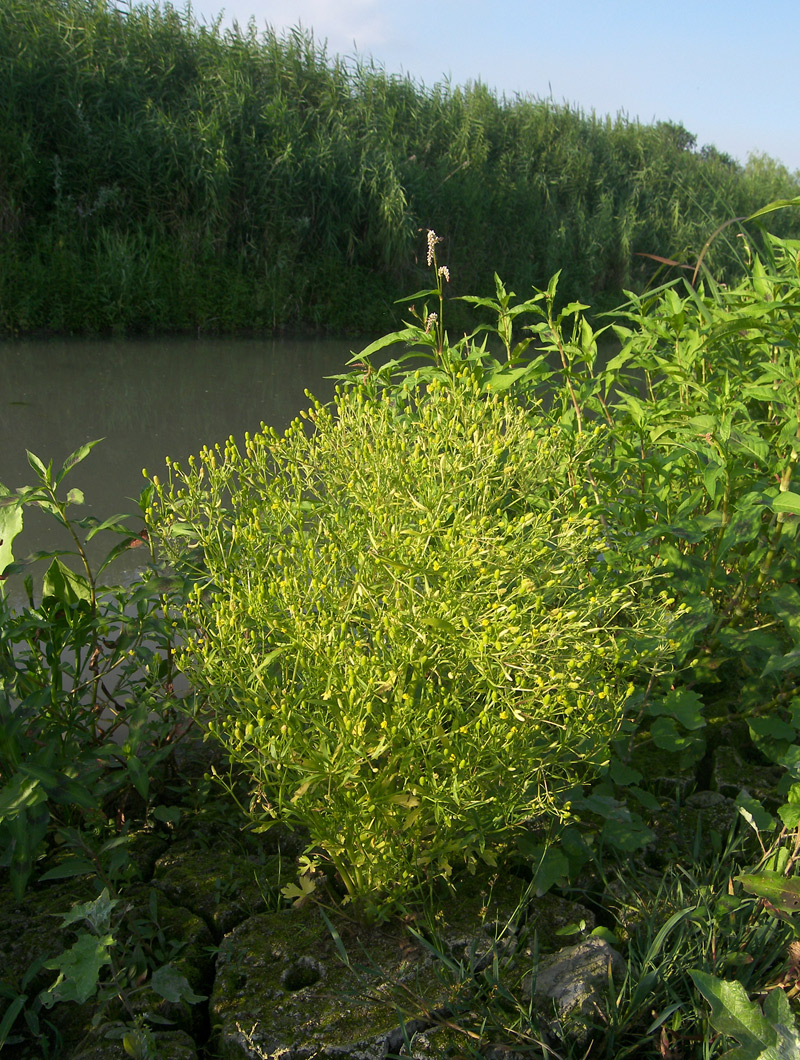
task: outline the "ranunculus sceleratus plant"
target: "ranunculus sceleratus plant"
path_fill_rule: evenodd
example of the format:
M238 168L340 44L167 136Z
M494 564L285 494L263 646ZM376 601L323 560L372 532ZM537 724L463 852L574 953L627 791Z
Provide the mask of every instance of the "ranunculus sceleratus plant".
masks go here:
M192 636L180 662L213 711L207 727L253 775L251 813L264 822L277 818L307 828L314 848L332 861L350 893L375 910L392 903L422 879L449 873L453 862L492 857L491 847L531 816L556 812L558 794L604 760L628 695L633 637L652 629L654 610L641 585L622 583L604 560L604 529L559 485L583 455L508 396L485 397L471 375L456 366L422 388L371 394L356 385L339 390L332 408L316 404L281 436L267 429L246 440L243 454L231 441L181 468L171 463L169 484L158 483L151 522L180 567L198 563L199 579L186 613Z
M188 644L179 662L209 704L208 729L253 776L251 814L263 827L276 820L307 829L314 854L330 860L366 913L381 913L422 881L449 875L454 862L494 861L494 850L516 828L537 815L559 814L562 794L607 761L609 741L618 729L634 670L660 651L664 609L643 576L617 570L608 522L590 512L597 491L586 474L597 430L576 433L548 423L537 407L516 397L513 382L528 370L500 365L466 338L451 348L441 323L442 285L450 276L436 264L436 235L430 232L427 248L437 287L420 295L437 297L439 313L414 312L420 324L380 341L415 341L433 361L416 373L351 376L328 408L316 403L280 436L265 427L239 450L233 440L202 452L185 470L170 462L168 483L156 479L150 524L180 571L194 571L198 581L186 611Z

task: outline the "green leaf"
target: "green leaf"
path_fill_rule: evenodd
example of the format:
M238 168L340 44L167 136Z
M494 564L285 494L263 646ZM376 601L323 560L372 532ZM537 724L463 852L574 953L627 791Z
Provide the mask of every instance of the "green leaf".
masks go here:
M759 507L751 507L745 510L737 512L725 530L720 547L719 558L723 556L728 550L739 545L757 540L761 529L763 508Z
M54 485L57 487L69 471L77 464L83 460L96 445L104 439L100 438L84 444L77 449L67 457L56 476ZM81 501L72 503L83 503Z
M800 648L800 594L792 585L784 583L764 596L764 606L767 611L781 619L792 639L796 648Z
M701 698L697 693L683 689L673 689L665 696L648 704L646 710L649 715L657 717L667 715L677 720L686 729L692 731L705 727L706 722L702 715L703 704Z
M612 756L609 765L608 774L615 783L621 786L628 786L636 784L642 779L642 774L636 769L622 762L616 756Z
M569 873L569 862L564 853L557 848L547 844L535 844L524 847L520 842L520 847L525 855L531 858L533 870L533 880L535 885L537 897L541 897L561 880L567 877Z
M90 540L101 531L108 530L124 535L131 539L135 536L126 524L126 520L131 517L123 514L117 514L100 521L93 518L89 524L85 519L80 521L82 525L85 524L89 527L86 537L86 541Z
M787 801L777 809L778 815L785 827L791 830L797 827L800 822L800 783L793 783L790 788L786 796Z
M790 199L782 199L776 200L761 208L749 216L746 220L751 221L777 210L793 206L800 206L800 197L795 197Z
M798 1032L797 1021L784 991L779 987L769 991L764 1006L764 1015L775 1031L777 1036L776 1052L780 1060L791 1060L800 1056L800 1036Z
M126 759L127 770L133 784L138 794L145 800L148 798L149 790L149 776L146 768L139 759L131 756Z
M154 991L160 996L171 1002L185 1001L190 1004L195 1004L207 1000L207 996L195 994L187 979L171 963L155 969L149 984Z
M790 491L786 491L780 493L771 500L771 506L773 511L777 513L785 512L795 515L800 515L800 495Z
M5 1011L2 1020L0 1020L0 1050L8 1041L8 1037L13 1025L28 999L27 995L22 994L15 997Z
M690 735L682 735L678 730L674 720L670 717L660 717L652 725L650 729L651 735L656 746L664 750L674 753L679 753L690 748L697 746L698 741L697 737Z
M655 833L645 825L642 819L636 814L630 814L629 819L609 819L605 821L601 834L604 841L610 843L620 851L631 852L645 848L655 837Z
M800 909L800 878L794 877L786 877L779 873L766 870L752 874L744 874L734 877L750 893L766 899L782 912L790 915Z
M359 360L366 358L388 346L400 343L412 343L420 340L424 333L420 328L411 327L388 334L371 343L349 362L357 364ZM424 297L438 292L420 292L413 297Z
M58 1002L73 1001L81 1005L96 993L101 969L111 962L110 950L115 940L110 934L98 937L83 933L71 948L57 957L45 962L44 968L58 970L60 974L55 984L39 995L44 1007L49 1008Z
M611 945L619 945L620 940L609 928L602 926L597 926L590 933L590 937L593 937L602 939Z
M47 468L37 456L30 451L26 450L27 459L29 464L42 482L49 485L51 480L51 465Z
M6 819L12 819L25 810L36 806L46 801L47 797L45 789L41 786L39 780L23 773L15 773L9 782L0 792L0 821Z
M43 587L43 599L55 598L67 609L82 600L91 601L91 587L85 578L75 573L58 559L54 559L44 576Z
M100 894L96 899L83 903L77 903L62 917L62 926L68 926L82 920L87 921L96 933L105 933L108 929L112 911L119 903L119 899L111 899L107 887Z
M765 810L761 803L749 794L746 789L742 789L736 799L736 803L740 813L756 831L767 831L772 829L776 823L775 818Z
M22 898L33 870L34 863L48 832L50 817L48 806L44 803L29 809L23 809L14 817L5 822L6 828L11 837L12 845L9 871L12 893L19 902Z
M657 813L661 812L662 807L657 798L649 792L634 785L629 788L630 792L645 809Z
M740 1048L728 1054L729 1060L759 1060L765 1050L776 1045L778 1038L776 1031L772 1028L757 1004L750 1001L741 983L737 981L727 982L698 970L690 970L690 974L697 988L711 1007L710 1022L716 1030L740 1042Z
M35 778L40 783L47 794L47 798L58 804L65 805L73 804L85 809L94 809L97 805L97 800L85 784L70 777L63 771L51 769L40 765L36 762L29 760L19 765L19 773Z
M769 676L774 673L780 673L800 667L800 648L796 648L784 655L775 654L771 655L761 675L763 677Z
M21 506L17 504L0 505L0 577L13 560L12 543L23 527L23 514ZM9 491L0 484L0 497L9 497Z
M97 867L87 859L75 856L67 859L36 878L41 882L59 879L64 879L96 873Z
M153 818L169 825L175 825L179 823L181 816L181 811L179 807L173 806L158 805L153 809L152 814Z
M797 733L794 728L775 716L759 716L748 719L748 727L754 744L762 754L773 761L778 759L796 739Z

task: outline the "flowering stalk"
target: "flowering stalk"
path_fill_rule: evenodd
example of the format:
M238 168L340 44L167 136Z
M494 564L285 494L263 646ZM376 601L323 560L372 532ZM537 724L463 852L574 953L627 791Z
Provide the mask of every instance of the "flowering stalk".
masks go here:
M444 306L443 291L443 281L450 281L449 266L439 266L436 257L436 244L443 241L432 229L427 229L427 266L433 268L440 311L428 313L426 309L423 321L426 333L433 333L435 337L435 348L438 355L443 353L445 338L443 323L443 310Z

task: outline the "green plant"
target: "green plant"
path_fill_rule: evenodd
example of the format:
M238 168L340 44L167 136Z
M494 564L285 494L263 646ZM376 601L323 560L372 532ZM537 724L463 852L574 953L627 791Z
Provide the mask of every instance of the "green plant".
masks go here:
M107 0L5 0L0 15L0 326L5 331L45 328L64 331L273 329L301 324L362 334L387 327L392 300L419 283L412 253L416 229L432 224L444 234L464 291L486 291L496 271L517 291L543 286L559 267L567 300L598 295L611 305L623 289L644 290L668 261L681 263L726 218L748 216L762 202L798 194L798 180L774 159L754 158L744 167L712 148L701 148L683 126L600 116L546 99L500 98L481 84L424 86L407 77L388 74L373 63L332 56L308 33L198 25L191 12L167 3L116 5ZM716 279L736 280L744 268L737 242L725 231L705 260ZM770 219L779 235L797 235L796 218L784 214Z
M141 946L122 946L119 935L133 933L142 944L140 927L128 915L128 908L120 899L111 897L105 887L96 899L74 905L62 918L62 924L76 932L76 940L68 949L39 966L59 973L55 981L35 998L38 1006L49 1010L56 1004L73 1002L81 1005L93 998L97 1006L93 1026L105 1029L106 1037L121 1039L126 1053L141 1060L156 1060L159 1055L147 1015L137 1008L137 999L147 991L172 1002L183 1000L193 1004L206 999L194 992L186 978L174 964L164 959L149 945L146 958ZM1 1046L26 998L21 995L8 1010L0 1027ZM122 1004L126 1021L108 1021L107 1014L110 1003L115 1000Z
M450 875L455 862L494 858L496 846L527 818L560 813L558 796L604 763L636 670L658 658L662 605L644 575L618 577L608 530L588 513L582 474L595 436L588 433L580 444L518 401L482 357L466 339L450 348L440 319L424 310L420 326L402 333L433 349L434 365L394 387L381 385L385 373L341 388L331 409L315 404L280 437L267 429L246 441L243 455L232 441L191 459L186 470L170 462L168 485L155 478L148 524L180 574L197 579L185 610L189 642L179 661L213 713L206 727L253 776L252 816L265 827L276 818L303 827L336 868L349 894L374 913L396 904L422 880ZM429 233L429 254L441 301L443 270L435 264L435 234Z
M711 1006L711 1023L721 1034L739 1040L739 1046L725 1053L726 1060L791 1060L800 1053L800 1029L784 992L779 987L768 993L762 1009L757 1003L749 1000L746 992L740 983L723 981L703 972L692 971L692 977L698 990Z
M32 562L49 559L37 602L31 576L25 578L28 605L12 609L0 591L0 865L8 870L13 893L20 899L40 857L53 837L75 853L47 871L49 879L118 868L125 848L108 836L107 821L118 805L116 827L124 828L123 793L131 790L146 804L150 795L150 780L187 724L171 692L174 631L164 617L160 593L175 583L149 572L133 587L99 585L86 553L85 543L99 532L111 532L121 539L97 570L100 575L120 552L136 545L146 545L146 535L131 533L120 515L101 521L92 516L74 520L69 509L83 502L81 491L72 488L62 497L60 487L72 468L86 457L96 443L89 443L72 453L57 472L29 453L38 484L13 492L0 488L0 527L3 536L2 575L4 579L25 570ZM63 562L63 552L37 553L25 562L12 562L12 542L21 530L25 506L40 507L71 536L80 573Z

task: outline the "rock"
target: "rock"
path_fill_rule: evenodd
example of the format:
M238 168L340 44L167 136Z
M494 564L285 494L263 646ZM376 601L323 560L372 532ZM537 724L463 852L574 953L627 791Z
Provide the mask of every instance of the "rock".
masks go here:
M153 884L167 896L173 904L183 906L203 919L217 942L246 918L266 909L269 903L277 905L281 866L280 855L271 854L260 856L243 854L233 850L203 850L193 842L175 843L156 863Z
M783 774L782 767L772 764L761 765L747 760L732 747L719 746L713 753L711 780L711 787L722 795L735 800L743 788L747 788L748 793L763 803L768 810L773 811L781 801L776 796L778 784Z
M168 843L163 837L153 832L142 829L130 834L127 845L127 849L131 862L135 865L142 880L149 881L152 877L157 859L168 849Z
M0 953L2 957L0 968L0 984L5 996L0 995L0 1020L10 1003L8 998L22 993L33 1001L37 994L51 986L58 976L57 971L43 968L44 961L58 956L73 945L76 935L74 928L62 926L63 917L77 901L90 901L96 895L88 880L78 879L54 882L40 887L30 887L19 903L9 895L0 902ZM81 1040L90 1027L94 1006L92 999L84 1004L57 1004L52 1010L39 1013L41 1023L50 1025L61 1037L65 1051ZM31 1038L21 1014L14 1027L26 1041ZM15 1056L15 1046L2 1047L3 1058ZM28 1057L27 1044L20 1044L16 1055Z
M606 993L610 969L613 977L621 978L626 972L625 960L603 939L590 936L577 945L565 948L550 956L541 959L536 969L525 978L523 989L529 998L533 988L533 997L542 1016L549 1021L550 1033L562 1040L569 1038L582 1042L587 1042L592 1021L602 1009L601 1001ZM553 1007L556 1011L556 1020L552 1019Z
M528 934L537 931L540 947L546 951L556 948L561 940L556 932L572 923L584 922L584 931L591 931L595 925L595 915L583 905L551 893L531 898L529 883L508 873L499 874L495 873L461 877L455 884L457 899L442 905L431 932L440 948L450 957L463 963L474 971L479 970L497 954L508 957L514 952L518 937L523 928Z
M408 987L411 996L435 1003L443 988L431 973L429 959L417 949L405 944L402 929L358 928L348 923L337 923L352 965L344 964L336 942L316 909L311 908L262 914L249 918L223 939L217 961L217 973L211 1000L211 1020L220 1060L304 1060L312 1056L351 1057L355 1060L374 1060L403 1046L392 986ZM410 1036L425 1025L415 1020L407 1029Z

